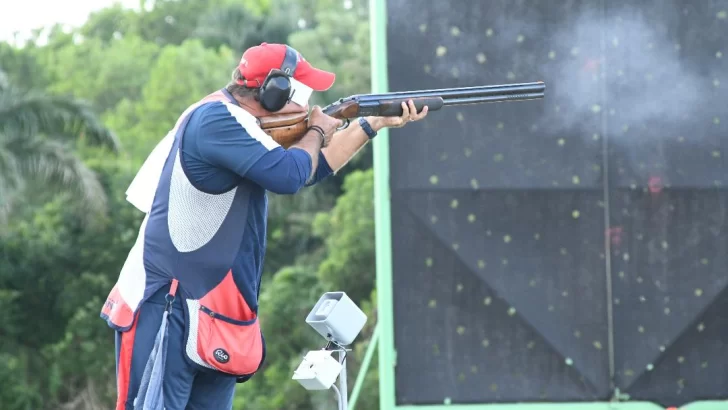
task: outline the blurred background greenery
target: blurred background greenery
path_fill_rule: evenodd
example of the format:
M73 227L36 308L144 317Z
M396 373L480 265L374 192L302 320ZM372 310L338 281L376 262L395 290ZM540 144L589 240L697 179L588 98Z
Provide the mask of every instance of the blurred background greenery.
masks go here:
M90 15L85 24L71 31L55 26L22 45L0 42L0 401L3 410L69 409L111 409L115 398L114 336L98 314L135 238L143 215L126 202L124 193L139 165L189 104L225 85L244 48L263 42L288 42L316 65L337 72L336 86L313 98L321 106L349 94L370 92L368 7L367 0L159 0L138 11L113 5ZM295 196L271 196L268 245L260 314L268 345L268 359L263 371L249 382L238 386L235 409L276 410L335 409L336 400L330 391L312 395L290 378L305 351L321 346L321 340L303 319L323 291L345 290L371 317L348 358L351 389L376 320L371 147L367 147L339 174ZM376 357L356 408L378 409Z

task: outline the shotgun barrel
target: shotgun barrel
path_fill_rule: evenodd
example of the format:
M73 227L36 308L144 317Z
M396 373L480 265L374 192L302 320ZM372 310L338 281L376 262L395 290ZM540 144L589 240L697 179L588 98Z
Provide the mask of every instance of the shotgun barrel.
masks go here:
M544 98L545 92L545 83L541 81L528 83L450 88L382 93L378 94L358 94L343 98L323 108L323 112L328 115L348 120L360 116L401 116L403 112L401 104L412 99L418 112L426 105L430 111L436 111L445 106L532 100Z
M488 96L466 97L444 99L443 105L447 106L452 105L459 105L474 104L498 102L513 101L521 101L539 99L544 97L544 93L526 93L522 94L502 95Z
M440 97L444 100L480 97L503 98L507 96L512 96L529 95L529 99L536 98L542 98L545 92L545 82L533 82L528 83L466 87L411 91L393 92L378 94L361 94L352 96L365 100L378 99Z

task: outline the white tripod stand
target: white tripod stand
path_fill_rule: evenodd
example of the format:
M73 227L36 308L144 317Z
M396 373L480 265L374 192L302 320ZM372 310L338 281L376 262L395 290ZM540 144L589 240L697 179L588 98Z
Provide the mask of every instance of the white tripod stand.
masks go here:
M337 394L338 398L339 410L348 410L348 395L346 373L346 356L348 351L347 346L351 344L366 323L367 317L344 292L327 292L319 300L306 318L306 322L316 330L328 343L320 350L309 351L294 372L293 379L298 381L306 390L320 390L333 389ZM333 352L338 352L338 361L332 357ZM338 376L339 388L334 384Z

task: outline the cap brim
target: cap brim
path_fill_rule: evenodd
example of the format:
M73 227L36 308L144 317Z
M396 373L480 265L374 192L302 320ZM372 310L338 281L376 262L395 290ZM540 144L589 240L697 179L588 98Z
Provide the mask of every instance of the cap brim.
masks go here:
M321 70L310 66L306 69L296 73L295 78L302 83L316 91L325 91L331 88L335 81L335 74L327 71Z

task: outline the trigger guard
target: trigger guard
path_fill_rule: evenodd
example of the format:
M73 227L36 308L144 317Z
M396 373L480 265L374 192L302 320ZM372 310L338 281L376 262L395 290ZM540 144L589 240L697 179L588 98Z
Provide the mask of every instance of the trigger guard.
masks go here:
M351 119L348 118L344 119L344 124L340 127L336 128L337 132L338 131L348 128L348 127L350 124L350 120Z

